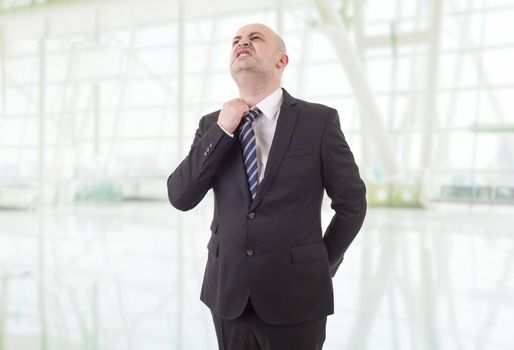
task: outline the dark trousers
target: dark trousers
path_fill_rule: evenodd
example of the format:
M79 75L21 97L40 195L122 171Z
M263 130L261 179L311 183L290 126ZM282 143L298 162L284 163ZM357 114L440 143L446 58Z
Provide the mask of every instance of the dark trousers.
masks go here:
M327 317L314 321L290 325L274 325L265 322L258 317L254 310L250 300L249 301L246 308L240 317L234 320L230 320L222 319L213 314L214 324L220 350L321 350L325 339L325 330Z

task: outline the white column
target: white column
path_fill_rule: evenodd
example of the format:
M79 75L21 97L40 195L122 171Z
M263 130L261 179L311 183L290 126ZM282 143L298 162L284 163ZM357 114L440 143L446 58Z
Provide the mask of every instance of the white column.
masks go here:
M48 350L48 332L46 291L45 236L44 223L45 225L44 212L44 205L48 203L48 193L52 193L46 188L47 184L45 170L45 135L46 115L45 94L46 72L46 40L49 25L47 20L43 23L43 28L39 44L39 80L38 85L39 119L38 160L38 237L37 245L38 257L38 274L37 278L38 286L38 309L40 333L39 337L41 350Z
M39 40L39 62L38 95L38 113L39 117L38 122L38 204L40 205L45 202L46 187L45 166L45 151L46 135L45 130L46 120L45 91L46 69L45 45L48 27L48 24L45 20L43 31Z
M420 200L422 204L428 204L427 192L427 186L426 182L431 159L435 124L437 119L437 109L438 97L437 99L439 64L441 29L442 5L441 0L436 0L429 2L431 5L431 19L429 44L428 53L426 64L427 81L425 98L424 113L422 121L421 158L421 175Z
M5 56L5 35L3 26L0 26L0 88L1 94L0 98L1 100L0 105L1 103L0 118L5 117L6 107L6 79Z
M93 101L94 107L93 123L94 153L94 157L97 158L100 154L100 102L100 85L98 81L93 84ZM99 11L95 11L95 30L94 35L96 47L100 47L101 20Z
M354 33L357 57L358 56L364 67L366 57L364 47L365 32L364 31L364 19L362 15L363 11L357 9L361 5L359 0L353 0L354 14ZM369 131L369 127L366 118L360 118L359 120L361 131L360 133L361 137L360 141L362 153L359 166L362 170L364 174L368 173L373 170L371 166L371 155L372 153L370 140L372 136ZM359 115L363 115L363 111L358 110Z
M283 17L284 19L284 0L277 0L276 3L276 32L281 36L285 35L284 34Z

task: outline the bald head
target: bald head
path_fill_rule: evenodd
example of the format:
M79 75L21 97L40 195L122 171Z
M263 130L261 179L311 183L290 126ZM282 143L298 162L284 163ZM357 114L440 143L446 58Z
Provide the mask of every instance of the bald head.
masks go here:
M273 42L277 50L285 54L286 52L286 47L284 42L282 38L274 31L269 27L263 24L259 23L253 23L244 26L239 29L237 34L235 38L241 35L242 32L246 32L248 31L253 32L257 32L262 33L266 37Z

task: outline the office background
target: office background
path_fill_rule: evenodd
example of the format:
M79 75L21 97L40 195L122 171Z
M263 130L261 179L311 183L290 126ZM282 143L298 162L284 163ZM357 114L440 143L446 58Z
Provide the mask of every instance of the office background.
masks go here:
M197 0L0 0L0 350L197 350L217 349L209 311L199 300L213 202L212 191L195 210L182 214L167 203L166 178L187 153L201 116L219 108L238 93L227 69L231 39L241 25L259 21L276 29L286 42L290 62L282 84L294 96L338 108L344 133L356 157L368 189L369 215L335 279L336 314L328 318L326 350L514 349L514 95L514 0L290 0L264 1ZM330 200L326 196L323 207L324 228L331 217Z

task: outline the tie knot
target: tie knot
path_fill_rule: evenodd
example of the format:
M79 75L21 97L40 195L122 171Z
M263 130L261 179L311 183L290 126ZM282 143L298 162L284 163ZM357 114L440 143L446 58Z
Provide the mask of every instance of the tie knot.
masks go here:
M245 116L245 119L250 123L251 123L262 113L259 109L258 107L253 107L255 108L250 109L249 113Z

